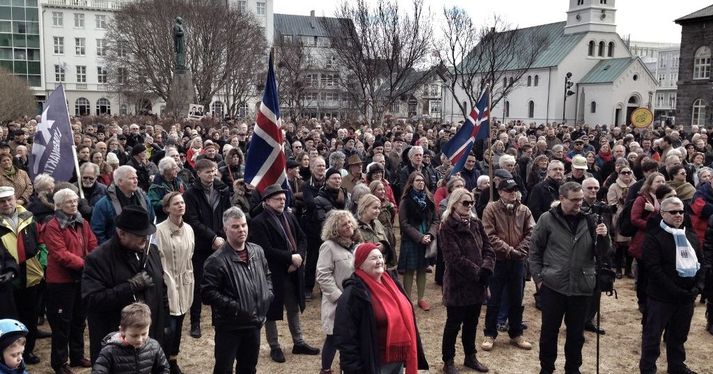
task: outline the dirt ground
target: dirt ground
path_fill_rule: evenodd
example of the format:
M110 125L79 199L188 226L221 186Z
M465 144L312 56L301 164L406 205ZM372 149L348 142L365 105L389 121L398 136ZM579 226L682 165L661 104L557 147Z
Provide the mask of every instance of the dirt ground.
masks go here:
M601 338L600 373L638 373L638 362L640 351L641 328L639 314L636 305L633 280L623 279L616 283L619 294L618 300L611 297L602 296L602 326L607 332ZM529 327L524 336L533 343L533 351L523 351L509 345L507 334L500 335L492 352L478 352L478 358L489 367L491 373L508 374L537 373L539 369L537 341L539 337L540 313L535 309L532 294L535 287L529 281L526 287L524 319ZM433 276L429 274L426 297L433 307L428 313L417 309L416 315L431 373L441 372L442 366L440 351L445 312L441 302L440 288L433 282ZM195 340L188 335L188 326L184 326L184 335L179 363L186 374L212 373L213 355L213 332L210 326L210 310L204 306L203 321L203 337ZM320 368L320 356L295 356L291 354L292 342L285 322L278 324L287 363L278 364L270 360L268 346L263 334L258 369L258 373L280 374L285 373L318 373ZM697 303L687 347L687 365L699 373L713 374L713 366L710 362L713 337L705 331L705 307ZM319 298L317 293L315 299L308 303L302 318L302 327L306 341L312 345L322 347L323 337L319 317ZM586 341L583 352L584 358L582 373L595 373L596 351L596 335L586 332ZM35 352L41 357L42 363L29 368L31 373L54 373L49 367L49 339L39 340ZM560 334L559 344L558 373L563 371L564 327ZM461 366L463 357L459 339L457 343L456 363L463 372L474 372ZM483 308L478 326L477 342L478 347L482 339L482 329L485 312ZM665 372L665 349L662 344L662 356L657 363L661 372ZM338 355L333 365L334 370L338 368ZM78 373L90 373L88 369ZM46 323L44 329L50 328Z

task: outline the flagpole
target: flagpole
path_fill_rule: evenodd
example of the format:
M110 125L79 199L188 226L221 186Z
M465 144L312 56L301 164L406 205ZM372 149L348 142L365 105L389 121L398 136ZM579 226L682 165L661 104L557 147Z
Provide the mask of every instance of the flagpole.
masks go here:
M493 176L493 170L494 166L492 160L493 162L492 138L492 134L494 130L494 125L491 114L492 96L491 84L489 83L485 86L488 91L488 125L489 129L488 134L488 141L489 165L488 171L489 175L490 182L489 195L489 201L494 201L494 189L498 187L494 185Z
M78 194L81 199L85 199L85 198L82 186L82 178L80 172L76 147L76 145L72 143L72 155L77 177ZM72 141L74 143L74 136L70 118L69 109L67 105L67 123L69 123L70 132ZM62 96L66 101L66 94L63 83L59 86L62 88Z

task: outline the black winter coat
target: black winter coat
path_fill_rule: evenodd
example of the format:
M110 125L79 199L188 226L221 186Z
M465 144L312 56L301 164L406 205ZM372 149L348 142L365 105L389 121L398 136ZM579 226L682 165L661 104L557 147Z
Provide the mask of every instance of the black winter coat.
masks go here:
M130 345L126 345L122 342L118 332L114 332L107 335L102 342L103 347L96 362L93 366L91 374L170 374L170 369L166 357L159 343L153 339L148 339L142 347L137 349Z
M113 238L99 246L86 257L84 270L82 276L82 299L87 311L87 317L90 341L90 350L92 362L96 361L100 350L102 339L108 334L116 330L119 325L122 308L136 301L142 301L150 307L152 320L149 336L164 344L164 329L167 325L169 312L168 307L168 301L159 251L153 244L150 248L148 257L142 254L138 261L133 251L120 247L116 233ZM144 270L149 274L155 284L142 292L134 293L127 279Z
M294 215L288 212L282 213L285 215L297 247L297 254L302 255L303 263L296 271L289 273L288 269L292 263L292 255L285 232L277 220L277 216L264 210L252 220L250 226L250 241L262 247L271 273L271 279L273 287L274 297L267 314L267 320L283 320L284 300L284 282L292 282L294 286L295 296L302 312L305 308L304 287L304 261L306 257L306 250L307 244L306 237Z
M335 338L336 346L340 354L340 368L344 374L375 374L380 373L379 350L379 345L373 308L371 304L371 294L365 283L358 277L353 275L343 282L344 290L338 301L335 317L333 334ZM416 325L417 338L418 370L428 370L429 366L426 360L417 326ZM398 286L400 291L406 295L396 273L388 273Z
M213 188L217 190L220 196L217 205L212 207L205 195L204 190L199 179L189 187L183 196L186 204L186 213L184 219L193 229L196 237L196 252L204 251L211 253L213 240L218 236L225 238L222 221L222 215L227 209L231 207L230 200L230 191L227 185L216 178L213 183Z
M246 249L248 253L248 262L241 262L235 250L226 242L224 246L209 257L204 264L204 275L201 285L201 295L204 303L212 307L213 323L216 329L222 329L229 331L245 329L260 328L266 320L266 314L273 297L273 289L270 276L270 271L262 248L254 243L246 243Z
M531 210L534 220L537 222L542 214L550 210L552 202L553 202L559 199L559 184L554 180L548 177L541 182L535 185L530 192L527 205Z

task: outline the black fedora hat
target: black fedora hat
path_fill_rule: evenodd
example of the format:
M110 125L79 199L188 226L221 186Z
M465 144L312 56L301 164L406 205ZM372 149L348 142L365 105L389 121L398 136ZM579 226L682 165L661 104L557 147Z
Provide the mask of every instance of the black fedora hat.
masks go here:
M140 236L147 236L155 233L156 228L150 220L147 211L141 207L133 205L124 208L116 219L116 227L124 231Z
M279 184L274 184L269 186L265 189L261 195L262 197L262 201L264 201L274 195L282 193L287 193L287 191L282 188Z

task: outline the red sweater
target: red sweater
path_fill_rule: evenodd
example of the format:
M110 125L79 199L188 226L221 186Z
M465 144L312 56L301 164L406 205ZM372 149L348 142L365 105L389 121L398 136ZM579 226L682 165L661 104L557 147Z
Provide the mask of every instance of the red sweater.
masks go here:
M91 229L89 222L85 220L82 225L77 225L77 229L69 227L62 229L56 217L53 217L45 226L42 235L43 241L47 247L48 253L47 268L45 274L47 283L72 283L79 280L78 276L84 268L84 260L88 253L97 248L97 240Z

